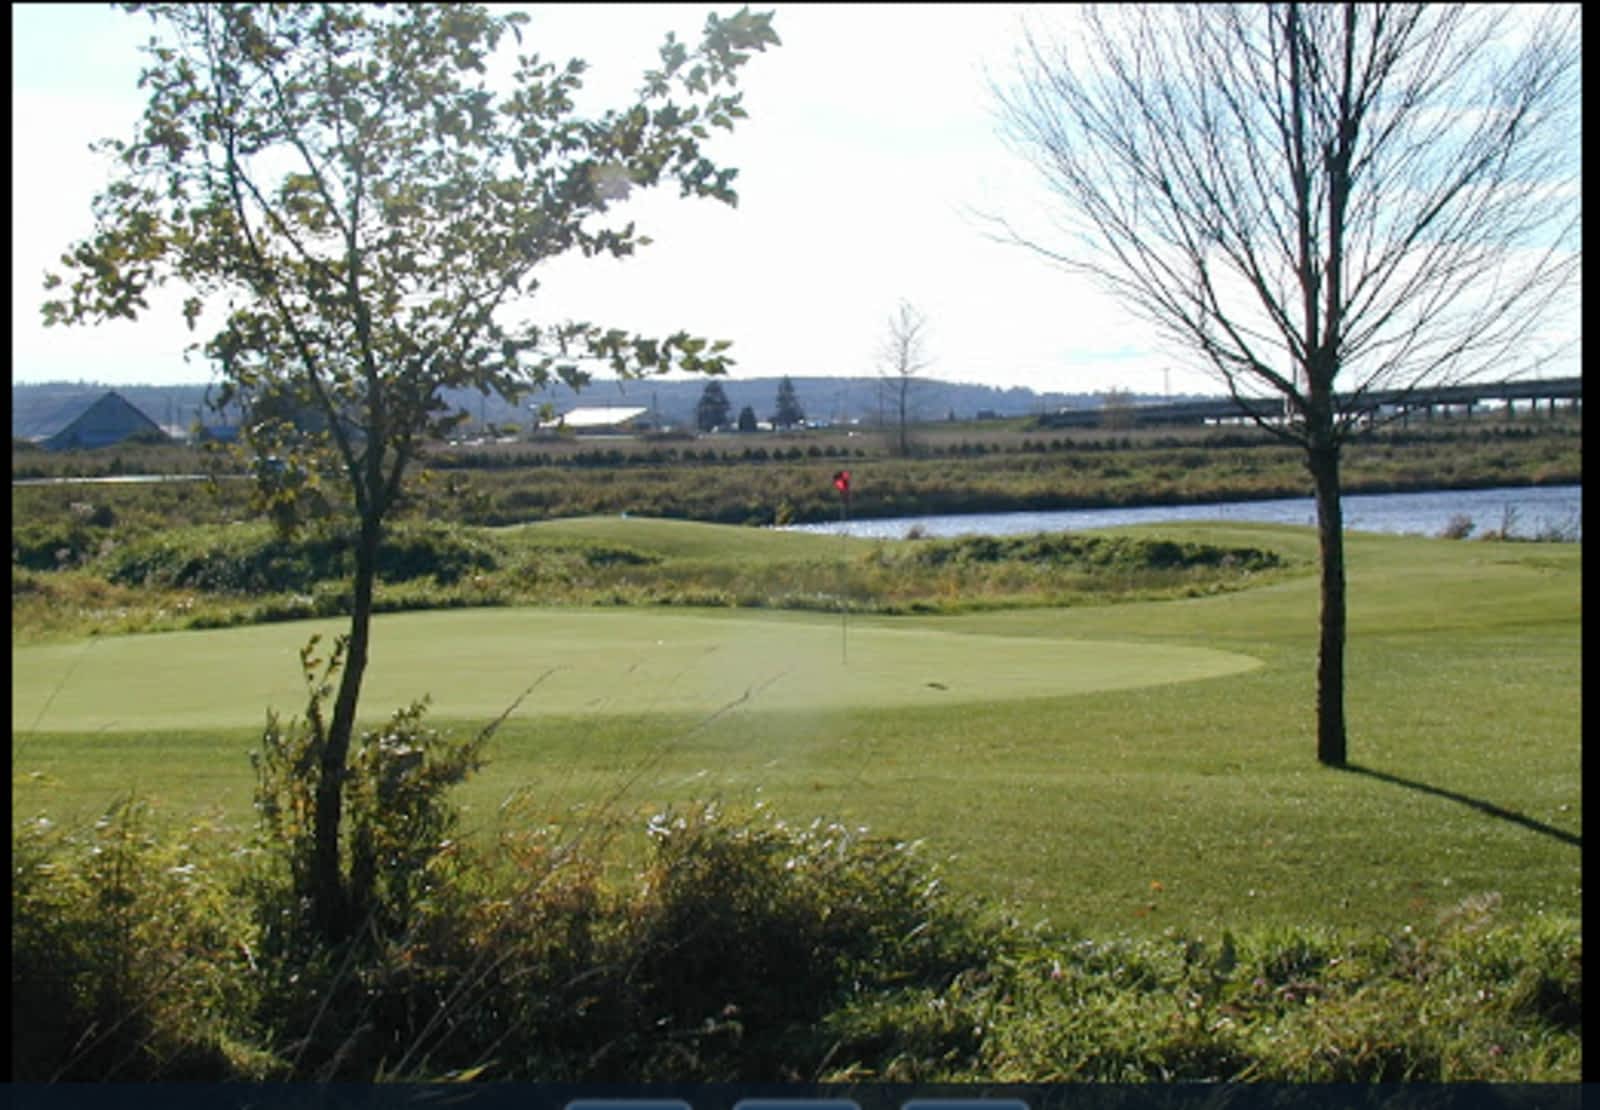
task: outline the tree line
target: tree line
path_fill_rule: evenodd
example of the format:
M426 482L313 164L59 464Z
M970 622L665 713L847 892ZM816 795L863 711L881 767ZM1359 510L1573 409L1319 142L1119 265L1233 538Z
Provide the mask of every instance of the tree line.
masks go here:
M732 406L720 382L712 381L707 383L696 406L696 426L702 432L710 432L730 427L729 415ZM806 415L790 378L786 375L779 381L773 410L768 420L771 427L784 430L805 426ZM741 407L735 425L740 432L752 432L758 430L759 422L752 405Z

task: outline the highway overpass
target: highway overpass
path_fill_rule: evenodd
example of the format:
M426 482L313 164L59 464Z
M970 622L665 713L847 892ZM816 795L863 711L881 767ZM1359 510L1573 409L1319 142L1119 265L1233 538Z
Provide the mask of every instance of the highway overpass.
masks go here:
M1461 409L1470 417L1475 407L1493 402L1535 412L1543 401L1552 412L1558 403L1573 407L1581 407L1582 377L1432 386L1408 390L1376 390L1356 396L1340 395L1340 409L1389 418L1419 413L1430 419L1436 411L1446 415ZM1284 407L1282 398L1246 398L1241 402L1227 397L1196 400L1066 410L1039 415L1040 427L1098 427L1114 421L1134 426L1217 423L1259 419L1271 421L1282 418Z

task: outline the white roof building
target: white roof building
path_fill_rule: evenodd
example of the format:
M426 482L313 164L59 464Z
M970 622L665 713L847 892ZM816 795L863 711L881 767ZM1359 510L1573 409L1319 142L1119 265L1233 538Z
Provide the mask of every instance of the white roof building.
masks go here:
M580 431L626 430L627 426L649 411L646 407L577 407L557 417L555 422L558 426Z

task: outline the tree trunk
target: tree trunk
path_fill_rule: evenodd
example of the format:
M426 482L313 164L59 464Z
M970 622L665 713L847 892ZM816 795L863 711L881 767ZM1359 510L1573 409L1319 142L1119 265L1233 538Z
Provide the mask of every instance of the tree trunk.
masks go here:
M355 924L349 899L340 864L339 838L342 819L343 786L362 682L367 661L380 524L375 520L363 520L358 538L349 639L332 719L325 738L316 795L314 828L315 846L312 901L319 932L332 943L346 938L353 932Z
M1346 764L1346 738L1344 704L1344 653L1346 637L1346 595L1338 443L1308 447L1308 464L1314 483L1320 547L1321 577L1320 639L1317 678L1317 759L1326 766L1341 767Z
M902 457L908 457L910 453L907 426L908 394L910 386L909 379L902 377L898 391L898 454Z

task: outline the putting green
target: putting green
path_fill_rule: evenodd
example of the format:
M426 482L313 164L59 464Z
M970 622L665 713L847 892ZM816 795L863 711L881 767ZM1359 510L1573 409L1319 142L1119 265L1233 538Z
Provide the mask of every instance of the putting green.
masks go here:
M363 695L364 717L377 718L425 693L432 695L435 720L486 719L496 715L530 684L545 676L518 714L706 712L742 698L751 709L830 709L996 701L1170 683L1237 673L1260 665L1252 657L1204 648L1157 644L1010 637L952 632L948 623L850 623L809 614L493 609L384 615L375 618L373 654ZM13 650L13 730L78 732L258 725L269 705L287 716L305 709L296 653L314 631L329 641L345 627L344 621L309 621L221 630L141 635Z

